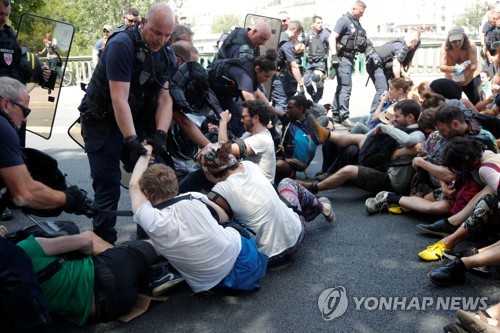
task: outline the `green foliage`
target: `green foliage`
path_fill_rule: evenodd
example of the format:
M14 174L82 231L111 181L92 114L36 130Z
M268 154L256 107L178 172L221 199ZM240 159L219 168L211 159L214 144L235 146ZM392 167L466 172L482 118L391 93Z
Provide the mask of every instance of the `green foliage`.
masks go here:
M472 32L478 31L478 28L480 28L481 22L484 15L488 10L488 6L487 1L481 0L476 0L466 8L464 10L461 14L456 17L454 21L454 25L462 26L462 27L467 28Z
M312 15L304 17L301 21L300 19L300 21L303 27L305 33L310 33L308 32L312 31L312 22L313 24Z
M211 32L214 33L221 33L229 31L232 27L237 26L241 26L241 21L239 16L235 14L228 14L226 15L218 16L214 21L211 27Z
M10 24L13 28L17 29L18 24L20 18L23 13L36 13L45 6L46 0L11 0L11 11L9 19L10 19Z

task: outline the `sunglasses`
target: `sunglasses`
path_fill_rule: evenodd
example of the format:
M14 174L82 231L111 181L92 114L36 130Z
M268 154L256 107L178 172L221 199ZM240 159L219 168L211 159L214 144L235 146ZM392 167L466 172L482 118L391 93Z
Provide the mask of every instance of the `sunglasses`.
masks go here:
M25 118L31 113L31 109L20 104L8 98L7 98L10 103L19 107L22 111Z

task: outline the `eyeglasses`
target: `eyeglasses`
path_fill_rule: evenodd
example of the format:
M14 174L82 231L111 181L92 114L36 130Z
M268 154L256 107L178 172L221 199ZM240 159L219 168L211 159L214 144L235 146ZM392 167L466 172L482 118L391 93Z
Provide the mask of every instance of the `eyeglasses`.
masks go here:
M13 104L14 105L18 106L22 111L25 118L31 113L31 109L20 104L8 98L7 98L9 102Z

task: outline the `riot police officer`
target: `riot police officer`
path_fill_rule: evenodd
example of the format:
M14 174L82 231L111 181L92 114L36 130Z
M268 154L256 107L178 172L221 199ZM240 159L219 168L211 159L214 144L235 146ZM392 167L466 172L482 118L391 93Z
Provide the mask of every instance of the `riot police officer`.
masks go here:
M409 78L409 71L412 60L416 50L420 44L420 30L406 36L386 43L379 47L368 47L366 53L366 69L375 86L376 92L374 96L370 110L373 111L379 103L381 94L388 89L388 82L394 78L402 77Z
M107 45L89 83L86 94L79 108L82 122L82 135L85 141L85 147L90 166L96 205L100 209L116 210L120 196L120 184L121 174L119 166L120 159L124 162L125 168L131 171L139 156L146 154L147 150L140 143L149 136L154 146L154 154L158 156L166 153L166 133L169 129L172 117L172 99L168 90L169 80L175 73L177 66L174 53L166 45L173 30L175 21L172 9L165 4L155 4L149 9L147 14L134 29L114 33L108 40ZM93 219L94 232L108 242L113 243L118 239L115 228L116 216L100 214Z
M313 30L306 36L305 43L307 51L307 64L303 80L308 93L316 104L322 98L324 87L324 78L326 77L327 69L327 55L329 47L329 40L330 34L327 30L323 29L322 17L318 16L313 16ZM316 84L316 90L312 82L313 80Z
M352 87L352 73L356 54L359 52L363 53L366 48L366 32L362 27L359 20L363 15L367 5L362 1L355 1L350 12L343 15L337 22L332 32L330 40L330 47L332 66L336 67L337 75L337 86L332 106L333 120L347 127L352 127L353 124L349 117L349 104Z

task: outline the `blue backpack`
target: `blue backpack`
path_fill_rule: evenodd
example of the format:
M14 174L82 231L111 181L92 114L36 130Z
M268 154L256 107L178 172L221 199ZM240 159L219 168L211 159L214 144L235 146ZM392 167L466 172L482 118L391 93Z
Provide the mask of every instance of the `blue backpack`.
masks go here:
M282 150L284 159L286 160L295 171L305 171L315 156L317 146L310 134L304 128L293 122L290 122L285 129L284 134L280 143L278 151ZM288 141L285 147L284 142L288 136Z

